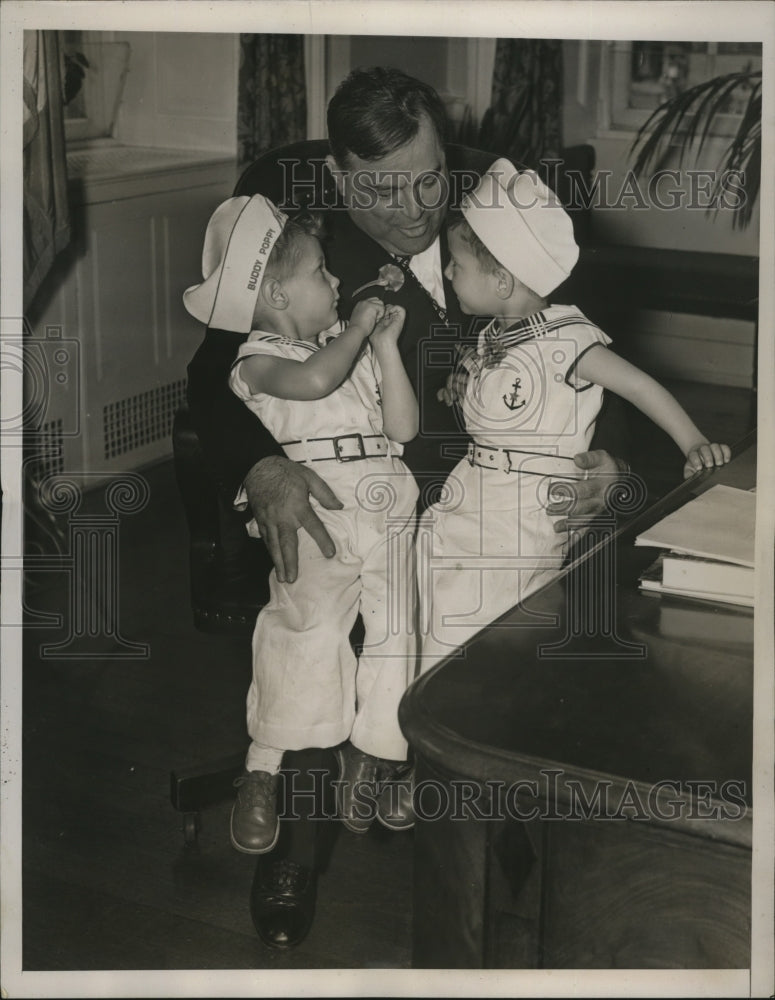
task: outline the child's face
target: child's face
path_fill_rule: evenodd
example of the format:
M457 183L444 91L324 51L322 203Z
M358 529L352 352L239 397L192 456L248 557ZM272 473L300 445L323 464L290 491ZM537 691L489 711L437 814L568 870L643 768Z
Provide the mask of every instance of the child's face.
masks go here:
M472 315L492 315L496 310L499 303L494 293L495 281L494 276L483 271L477 258L460 234L459 229L452 229L447 236L450 253L450 260L444 272L445 276L450 281L464 313Z
M339 319L337 310L339 279L330 274L326 268L324 255L319 241L314 236L304 235L299 238L300 242L299 258L293 275L281 282L289 302L286 314L294 322L299 339L313 339L322 331L332 326Z

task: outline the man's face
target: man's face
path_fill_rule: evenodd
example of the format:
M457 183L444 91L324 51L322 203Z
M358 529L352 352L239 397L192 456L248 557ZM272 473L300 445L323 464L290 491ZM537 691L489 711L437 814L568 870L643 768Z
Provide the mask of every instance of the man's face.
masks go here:
M346 172L342 173L333 160L329 161L354 223L387 251L402 255L414 255L428 248L439 233L446 213L449 187L444 148L430 120L424 116L414 139L378 160L366 161L350 153Z

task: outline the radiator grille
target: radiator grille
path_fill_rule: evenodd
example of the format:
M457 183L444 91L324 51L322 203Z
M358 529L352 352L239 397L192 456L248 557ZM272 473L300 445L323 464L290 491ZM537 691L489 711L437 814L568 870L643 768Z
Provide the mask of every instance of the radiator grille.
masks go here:
M103 410L104 454L106 459L111 459L130 451L170 436L174 414L184 400L186 383L185 378L106 405Z

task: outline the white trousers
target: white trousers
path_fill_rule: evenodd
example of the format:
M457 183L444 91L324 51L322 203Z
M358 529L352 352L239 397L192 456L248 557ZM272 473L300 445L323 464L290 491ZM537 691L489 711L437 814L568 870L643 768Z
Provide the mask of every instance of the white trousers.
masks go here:
M270 600L259 614L253 636L253 678L247 697L247 731L255 742L285 750L333 746L349 738L360 750L383 758L404 760L408 747L398 724L398 703L414 676L417 660L416 593L413 551L417 486L409 473L391 478L392 502L387 513L354 501L340 511L329 511L312 502L336 545L336 556L326 559L306 531L299 531L299 574L294 584L279 583L273 570L270 576ZM361 658L354 656L349 635L359 610L366 630Z
M447 482L445 501L432 505L421 517L417 535L418 586L420 599L421 672L425 672L540 587L556 577L561 569L567 535L554 533L552 520L544 511L547 485L534 477L522 477L469 465L465 460L456 467Z

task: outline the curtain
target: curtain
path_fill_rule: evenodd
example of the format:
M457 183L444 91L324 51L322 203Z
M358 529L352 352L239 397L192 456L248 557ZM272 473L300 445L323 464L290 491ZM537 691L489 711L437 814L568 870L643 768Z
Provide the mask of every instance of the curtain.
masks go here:
M25 310L29 305L58 253L66 246L70 238L70 220L68 207L61 62L58 35L53 31L25 31L23 51L23 293Z
M247 165L268 149L306 138L306 95L304 65L304 40L302 35L268 34L242 34L240 38L240 61L238 91L238 152L240 165Z
M562 146L562 101L563 97L562 44L561 40L499 39L496 46L491 105L483 116L479 138L480 147L510 159L517 165L538 170L540 160L558 157Z

